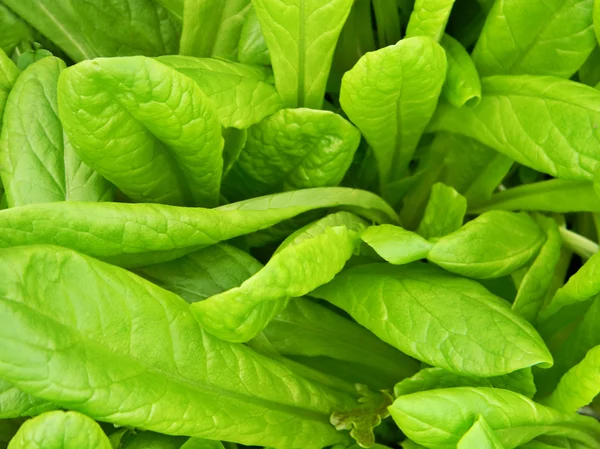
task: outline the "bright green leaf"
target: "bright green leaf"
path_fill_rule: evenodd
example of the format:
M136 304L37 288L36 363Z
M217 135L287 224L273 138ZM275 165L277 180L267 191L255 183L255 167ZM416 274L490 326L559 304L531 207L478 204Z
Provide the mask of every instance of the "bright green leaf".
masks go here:
M433 245L422 237L415 233L393 225L384 224L367 228L361 235L361 239L376 251L382 258L391 263L397 265L405 264L426 258Z
M361 265L344 271L328 284L314 291L311 295L328 301L346 311L360 324L364 326L384 341L406 353L426 363L458 373L485 377L503 375L516 370L539 364L547 366L552 365L552 359L542 340L531 325L510 311L507 303L490 293L476 282L451 275L432 265L418 264L395 266L384 264Z
M402 40L397 44L364 55L353 68L343 76L340 103L350 119L359 128L374 152L378 163L380 178L383 186L399 178L405 173L420 138L435 109L444 82L446 67L446 59L443 49L430 38L421 37Z
M99 59L80 63L63 71L60 77L58 97L60 115L65 131L78 154L85 162L113 183L132 199L141 202L155 202L179 205L216 206L221 176L223 142L219 120L210 101L193 80L148 57Z
M471 427L463 436L457 444L457 449L471 449L476 447L479 449L505 449L505 447L497 434L489 425L484 417L478 417L477 419Z
M437 42L439 42L443 35L455 0L416 0L414 7L409 20L406 32L406 38L417 36L426 36L431 38Z
M286 239L264 267L254 275L237 287L195 303L191 306L192 312L204 329L216 336L227 341L240 342L248 341L264 328L287 304L290 297L302 296L321 285L327 283L340 271L356 249L360 234L365 225L363 220L347 212L340 212L328 216L299 230Z
M417 231L420 235L429 240L437 239L458 230L463 224L464 217L467 209L467 202L465 198L452 188L442 183L436 183L432 187L430 196L424 214Z
M4 114L0 144L0 171L9 207L15 207L36 203L62 201L106 201L112 198L112 189L105 180L91 169L78 157L64 133L62 125L58 118L57 87L59 76L65 65L59 58L47 57L28 67L19 77L9 95Z
M88 417L79 413L71 411L69 412L56 411L43 414L24 423L9 444L8 449L111 449L111 445L108 439L98 424Z
M256 13L253 8L248 14L245 22L242 28L240 38L238 53L238 58L240 62L250 64L271 65L270 54Z
M326 85L337 40L352 6L353 0L330 0L326 2L319 0L251 0L258 17L269 51L275 76L276 87L284 102L286 108L302 107L320 109L323 102Z
M478 105L481 99L481 82L475 65L466 49L456 40L446 34L441 38L441 44L446 53L448 67L446 77L442 91L442 94L450 104L456 107L472 107Z
M158 60L191 78L196 82L203 92L212 102L224 127L233 127L243 129L259 122L282 107L282 102L272 83L272 72L266 68L207 58L196 58L181 56L162 56Z
M592 24L592 0L520 0L500 0L495 2L490 12L473 53L473 58L482 76L510 74L548 75L569 78L579 69L596 45Z
M593 88L575 82L547 76L495 76L482 79L482 99L478 106L471 108L455 108L446 103L440 105L429 126L429 131L449 131L476 139L522 164L537 170L560 178L580 180L592 180L594 170L600 158L600 92Z
M333 112L304 109L283 109L249 129L246 145L224 182L223 194L231 200L238 200L286 190L292 190L315 187L335 186L340 183L349 167L360 141L360 132L346 120Z
M179 51L180 55L192 56L205 58L214 57L237 61L238 45L242 28L251 8L250 0L184 0L184 9L185 13Z
M56 407L48 402L25 393L7 382L0 380L0 420L30 416L34 416L41 413L56 409Z

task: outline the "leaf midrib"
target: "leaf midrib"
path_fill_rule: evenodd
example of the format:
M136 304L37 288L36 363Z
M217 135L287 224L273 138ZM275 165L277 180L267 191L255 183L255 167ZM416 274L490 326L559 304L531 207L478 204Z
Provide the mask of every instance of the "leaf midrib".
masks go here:
M0 301L4 301L25 309L30 313L37 315L43 320L50 321L53 325L65 330L67 334L78 337L79 341L83 342L85 346L91 346L93 350L102 353L107 353L126 360L144 368L145 372L165 378L171 383L182 385L198 392L198 397L205 397L207 393L214 396L217 401L219 397L224 397L261 406L271 411L278 411L288 414L295 415L307 420L329 423L329 415L311 410L252 396L244 395L240 393L214 386L206 382L187 378L182 375L177 375L159 368L156 364L146 364L133 354L123 354L115 350L108 345L94 341L77 329L69 326L24 303L16 301L3 297ZM23 340L14 338L21 343ZM36 391L34 395L40 393Z

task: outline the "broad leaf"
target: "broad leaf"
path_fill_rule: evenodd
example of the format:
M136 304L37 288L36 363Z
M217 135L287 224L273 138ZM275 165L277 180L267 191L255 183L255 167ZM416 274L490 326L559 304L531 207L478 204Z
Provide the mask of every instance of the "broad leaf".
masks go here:
M323 102L326 85L337 40L352 6L353 0L331 0L327 2L320 0L251 0L258 17L269 51L274 71L276 87L283 100L284 106L288 108L301 107L320 109Z
M211 102L193 80L171 68L150 58L133 57L102 59L80 63L65 70L59 80L59 112L65 130L79 156L89 165L112 182L134 201L180 205L213 206L217 204L221 174L223 142L220 123Z
M2 284L0 288L1 330L4 343L0 348L0 376L29 393L100 420L169 434L238 441L243 444L316 449L343 441L345 437L334 430L327 420L334 409L352 408L354 402L351 397L298 377L282 365L243 346L230 344L212 337L200 328L183 299L124 270L62 248L45 246L0 250Z
M505 449L505 447L497 433L492 429L483 417L479 417L470 428L463 436L457 444L457 449L469 449L477 447L479 449Z
M551 75L565 78L569 78L579 69L596 45L592 24L592 10L593 0L529 0L525 2L518 0L498 0L492 7L473 53L473 57L482 76L509 74Z
M507 303L490 293L476 282L453 276L434 266L419 263L401 266L379 264L361 265L344 271L328 284L314 291L311 295L328 301L346 311L360 324L364 326L384 341L406 353L428 364L458 373L485 377L502 375L523 368L539 364L546 366L552 365L552 359L542 340L531 325L510 311Z
M600 157L600 127L600 92L588 86L554 77L526 76L495 76L482 79L482 99L478 106L471 108L455 108L445 103L441 104L429 126L429 131L448 131L474 138L520 163L539 171L564 179L592 180L595 167Z
M56 409L56 407L48 402L25 393L7 382L0 380L0 420L30 416L34 416L44 412Z
M346 120L333 112L304 109L283 109L249 129L246 145L224 182L223 189L224 195L233 201L282 191L316 187L334 186L340 183L349 167L360 141L360 132Z
M250 64L271 65L270 54L256 13L253 8L248 14L241 31L238 53L238 58L240 62Z
M403 432L411 439L427 447L445 449L455 448L470 426L480 417L486 420L490 428L496 432L500 441L508 449L515 448L545 433L564 436L575 442L587 444L590 449L600 447L600 425L595 419L572 414L568 414L540 405L521 395L506 390L483 388L460 387L440 390L432 390L399 397L389 409L392 416Z

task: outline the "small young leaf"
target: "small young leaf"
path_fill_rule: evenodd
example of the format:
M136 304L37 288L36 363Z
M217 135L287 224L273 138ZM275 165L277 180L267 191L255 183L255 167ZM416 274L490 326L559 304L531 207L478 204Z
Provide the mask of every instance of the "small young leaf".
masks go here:
M384 391L380 393L373 393L363 386L357 385L357 389L361 394L359 401L362 405L354 409L348 411L332 413L330 420L337 430L350 430L350 434L362 448L371 448L375 443L375 436L373 432L374 428L381 424L381 420L389 416L388 407L393 403L393 397L388 393Z
M535 256L545 241L545 235L535 221L527 215L501 211L491 211L483 214L471 221L455 232L445 236L438 240L429 253L428 260L451 272L464 276L482 279L497 278L513 272L520 268Z
M82 414L72 411L66 412L54 411L43 414L24 423L9 444L8 449L112 449L111 444L99 425L90 418Z
M427 204L424 215L419 225L417 232L427 240L434 240L456 231L463 225L463 221L467 210L467 202L465 198L452 188L442 183L436 183L432 188L428 203Z
M411 265L394 266L386 264L361 265L343 271L331 282L312 292L311 296L324 299L349 313L355 320L380 338L403 352L429 364L461 374L487 377L503 375L519 369L541 364L547 367L552 364L552 358L540 337L530 324L511 312L507 303L490 293L476 282L451 275L432 265L416 263Z
M384 224L367 228L361 235L361 239L375 250L382 258L391 263L397 265L405 264L426 258L433 245L422 237L415 233L396 226Z
M481 97L481 82L475 65L466 49L456 40L446 34L442 38L440 42L446 53L448 66L446 77L442 91L442 94L450 104L456 107L473 107L479 104Z

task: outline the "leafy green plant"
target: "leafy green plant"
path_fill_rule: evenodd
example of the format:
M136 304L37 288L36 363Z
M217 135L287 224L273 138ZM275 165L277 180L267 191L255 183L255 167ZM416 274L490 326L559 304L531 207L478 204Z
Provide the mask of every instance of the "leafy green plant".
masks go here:
M600 0L0 0L0 449L561 449L600 449L600 73Z

